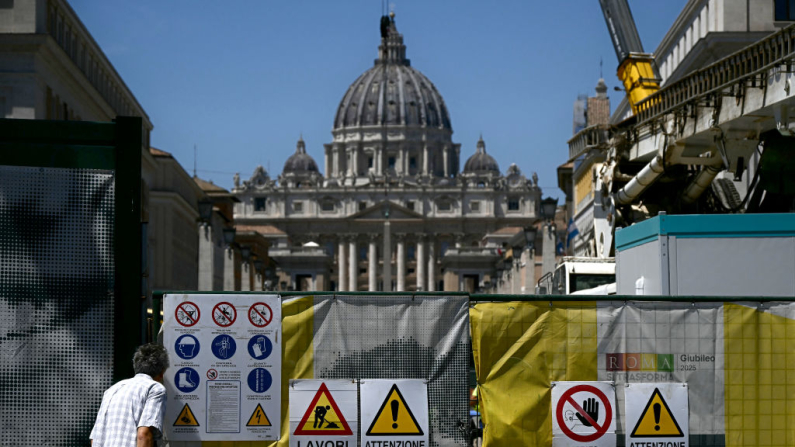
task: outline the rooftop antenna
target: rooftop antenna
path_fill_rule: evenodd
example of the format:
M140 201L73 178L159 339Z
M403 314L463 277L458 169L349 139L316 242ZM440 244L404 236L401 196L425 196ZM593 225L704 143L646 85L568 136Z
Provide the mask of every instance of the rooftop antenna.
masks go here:
M197 175L197 146L198 145L194 144L194 162L193 177L196 177Z

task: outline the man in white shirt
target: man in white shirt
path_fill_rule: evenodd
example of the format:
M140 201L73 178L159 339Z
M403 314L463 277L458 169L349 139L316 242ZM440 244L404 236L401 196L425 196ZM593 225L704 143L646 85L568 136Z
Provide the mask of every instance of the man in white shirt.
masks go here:
M162 383L163 375L168 365L168 353L162 345L154 344L147 344L138 348L133 358L135 377L117 383L105 392L90 438L93 447L153 447L162 437L162 424L166 402L166 391Z

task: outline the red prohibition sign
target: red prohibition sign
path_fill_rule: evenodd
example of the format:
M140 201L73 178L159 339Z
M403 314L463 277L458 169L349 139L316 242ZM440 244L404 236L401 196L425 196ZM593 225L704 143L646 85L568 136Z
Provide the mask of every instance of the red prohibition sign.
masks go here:
M199 321L200 315L199 307L195 304L189 301L185 301L177 305L175 312L175 318L179 324L185 327L190 327L194 325Z
M559 427L570 439L580 442L590 442L598 439L605 434L612 420L612 409L606 396L598 388L588 385L577 385L564 392L560 398L555 412ZM572 399L572 395L577 392L588 392L593 394L602 401L605 411L605 421L601 426L586 413L579 404ZM578 413L584 417L596 430L595 434L583 435L575 433L566 426L563 414L563 409L566 402L572 405Z
M231 303L225 302L220 302L214 306L212 313L212 318L215 323L222 327L226 327L230 326L235 322L237 315L235 307Z
M214 380L218 377L218 373L216 369L212 369L212 368L207 371L206 375L209 380Z
M273 312L269 305L263 302L257 302L250 307L248 313L248 317L251 323L255 326L263 328L270 324L272 320L273 316Z

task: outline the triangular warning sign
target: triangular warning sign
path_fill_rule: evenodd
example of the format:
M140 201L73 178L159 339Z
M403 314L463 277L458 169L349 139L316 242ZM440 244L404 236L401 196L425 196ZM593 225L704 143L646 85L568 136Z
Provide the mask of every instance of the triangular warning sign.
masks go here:
M200 425L188 404L185 404L182 410L173 425L176 426L198 426Z
M257 406L248 421L246 426L270 426L272 425L269 419L262 408L261 404L257 404Z
M420 436L424 434L422 429L407 404L396 384L394 384L390 390L372 422L366 434L368 436L407 436L415 435Z
M345 418L328 389L325 383L322 383L312 401L301 420L296 431L292 434L297 435L316 435L339 436L348 436L352 435L352 431Z
M653 437L657 438L668 437L685 437L667 403L663 398L659 390L656 387L630 436L639 438L646 437Z

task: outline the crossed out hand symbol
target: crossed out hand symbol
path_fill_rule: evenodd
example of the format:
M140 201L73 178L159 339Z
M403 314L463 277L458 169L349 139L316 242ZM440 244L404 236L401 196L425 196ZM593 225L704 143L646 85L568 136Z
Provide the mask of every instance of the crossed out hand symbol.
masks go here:
M587 414L594 422L598 421L599 415L599 404L595 398L590 398L583 401L582 408ZM577 411L576 416L583 425L587 427L591 427L593 425L584 416Z

